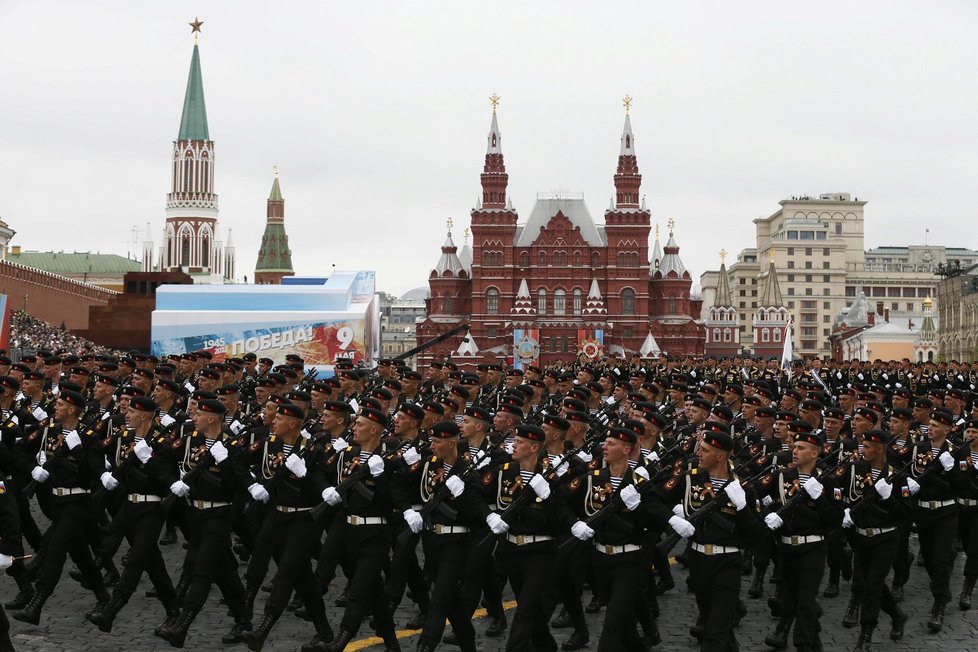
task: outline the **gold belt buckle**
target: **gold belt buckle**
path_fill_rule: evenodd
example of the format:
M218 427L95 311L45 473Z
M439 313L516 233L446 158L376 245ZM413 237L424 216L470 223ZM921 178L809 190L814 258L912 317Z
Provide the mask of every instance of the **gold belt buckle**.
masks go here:
M712 555L714 554L713 550L715 545L711 544L705 544L704 547L704 554L708 555Z
M525 543L525 539L524 535L516 535L516 544L520 546L524 545Z
M791 545L799 545L799 540L798 542L799 537L796 535L791 535L790 537L790 541Z
M444 527L440 524L435 524L434 527L434 532L439 535L443 533L444 531Z
M360 523L360 517L355 515L350 517L351 519L350 523L353 525L359 525Z
M605 544L604 549L605 547L605 553L609 555L611 555L615 554L614 546Z

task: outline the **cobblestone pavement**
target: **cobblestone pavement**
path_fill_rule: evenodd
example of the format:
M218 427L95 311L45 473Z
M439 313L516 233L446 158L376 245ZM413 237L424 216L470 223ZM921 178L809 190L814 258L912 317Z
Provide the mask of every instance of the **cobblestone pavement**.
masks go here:
M16 650L128 651L171 650L167 644L152 635L152 629L163 620L163 612L157 600L142 596L149 584L145 577L132 601L122 611L111 634L100 633L82 614L93 605L93 596L67 575L67 566L62 581L45 607L39 627L11 620L11 636ZM952 585L955 600L949 605L944 630L936 635L927 632L924 623L928 617L931 601L924 568L914 566L903 607L911 614L904 641L894 645L888 638L889 620L883 613L875 638L877 650L922 650L928 648L951 651L974 650L978 644L978 624L972 612L958 611L956 598L961 582L960 571L962 560L958 559ZM675 588L661 599L662 614L658 622L664 641L656 650L696 650L695 641L688 635L688 627L695 621L695 606L692 594L685 590L686 571L680 566L674 566ZM224 646L219 639L233 624L224 607L218 604L219 592L213 588L207 605L193 625L186 641L186 648L199 650L246 649L244 645ZM768 650L763 638L775 627L765 601L774 585L765 584L765 595L759 599L745 598L750 577L744 577L742 589L749 611L737 633L742 650ZM841 596L833 599L819 598L824 609L822 638L827 651L846 650L853 648L859 628L843 629L841 621L848 598L848 585L844 583ZM278 622L265 649L271 652L295 650L314 634L311 624L287 614ZM478 611L475 620L481 650L504 650L506 640L483 637L487 623ZM357 640L347 650L382 649L379 639L367 637L371 632L364 625ZM179 544L162 548L171 572L178 567L183 551ZM592 650L596 648L602 617L601 613L589 616ZM335 630L343 611L333 605L335 591L326 596L329 615ZM400 631L404 650L415 649L417 631ZM401 627L414 613L411 605L403 604L395 616ZM3 595L12 596L17 589L8 576L3 579ZM553 630L558 642L565 641L571 630ZM256 612L260 610L267 594L262 593L257 601ZM508 608L512 608L512 594L507 594ZM440 646L449 652L459 648ZM916 540L911 541L912 550L916 550Z

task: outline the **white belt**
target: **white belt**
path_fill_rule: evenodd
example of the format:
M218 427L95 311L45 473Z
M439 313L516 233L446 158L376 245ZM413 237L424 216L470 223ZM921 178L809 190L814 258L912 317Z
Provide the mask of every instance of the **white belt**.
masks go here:
M740 548L731 546L722 546L711 544L702 544L694 542L691 547L696 551L706 555L727 554L740 552Z
M970 507L974 506L978 506L978 500L974 499L962 498L958 498L957 503L963 506Z
M886 527L882 528L855 528L857 534L868 537L872 537L890 532L895 531L896 527Z
M162 497L155 495L133 494L128 494L126 499L128 502L137 503L160 502L162 501Z
M937 509L948 506L956 504L956 501L953 499L947 499L949 500L933 501L917 500L920 507L928 509Z
M288 506L276 505L276 510L283 513L293 513L310 511L313 507L294 507Z
M52 494L59 497L73 495L90 494L90 490L82 488L54 487L52 489Z
M593 546L600 552L607 555L614 555L629 552L641 551L641 546L637 544L611 545L602 544L596 541Z
M367 517L355 515L348 515L346 518L346 522L351 525L357 526L364 525L382 525L387 523L387 517Z
M193 500L188 502L191 506L197 509L207 509L230 506L232 504L229 502L209 501L199 500Z
M789 545L801 545L823 541L825 536L821 535L813 535L803 536L793 535L791 536L783 536L780 538L782 543Z
M470 528L466 526L457 526L437 524L432 524L426 527L427 532L428 531L438 535L445 534L461 534L470 532Z
M506 540L518 546L541 542L549 541L553 539L553 537L548 535L518 535L506 534Z
M413 504L409 507L413 510L418 511L420 512L423 508L424 507L420 504Z

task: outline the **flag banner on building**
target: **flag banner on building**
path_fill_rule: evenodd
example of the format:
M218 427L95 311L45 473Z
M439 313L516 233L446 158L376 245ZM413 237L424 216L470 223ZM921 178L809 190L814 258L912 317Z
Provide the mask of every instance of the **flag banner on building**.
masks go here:
M540 334L538 329L514 329L513 334L513 366L517 369L525 369L525 367L536 364L539 358L540 350Z
M598 329L593 331L582 329L578 329L578 353L583 354L590 360L596 360L602 355L604 347L604 336L603 330Z
M783 341L784 342L781 363L781 367L787 374L790 380L792 357L793 359L792 340L792 321L790 317L784 328Z
M9 350L10 328L10 321L11 317L10 312L8 298L6 294L0 294L0 349Z

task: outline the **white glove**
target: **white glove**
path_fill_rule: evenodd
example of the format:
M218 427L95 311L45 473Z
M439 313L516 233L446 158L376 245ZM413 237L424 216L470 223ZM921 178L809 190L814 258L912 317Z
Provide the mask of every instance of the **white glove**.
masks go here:
M110 472L106 471L101 474L100 478L101 482L105 489L109 491L113 491L118 488L119 484L118 480L112 476Z
M12 556L4 554L0 554L0 571L4 571L11 566L14 560Z
M324 489L321 496L324 501L330 506L334 506L340 503L342 499L339 493L334 487L329 487Z
M304 438L305 439L310 439L312 435L311 434L307 429L303 428L300 432L300 436Z
M762 504L766 507L767 507L774 503L774 499L769 495L765 495L762 500Z
M454 498L458 498L465 491L465 483L459 476L450 476L445 482L446 486Z
M331 446L334 452L340 451L348 447L348 443L341 437L339 437L332 442Z
M723 490L738 512L746 506L746 495L743 488L738 481L734 480L726 484Z
M31 473L32 478L39 483L43 483L47 481L50 475L48 471L41 466L35 466Z
M514 446L512 442L508 442L504 445L504 449L507 454L512 455L514 451Z
M977 470L978 470L978 460L975 460L973 463L974 468Z
M569 465L565 462L559 465L554 467L554 471L558 477L562 477L563 475L567 473Z
M71 451L82 445L81 439L76 430L71 430L65 437L65 443Z
M571 533L577 538L583 541L586 541L594 537L595 531L584 522L578 519L571 527Z
M176 421L173 417L168 414L164 413L160 418L160 424L164 427L168 427Z
M179 497L186 497L190 491L190 487L185 483L181 480L179 480L170 485L170 492Z
M881 478L875 483L874 487L882 500L887 500L890 496L892 492L892 485L886 482L885 478Z
M584 451L580 451L576 454L578 458L585 463L589 463L592 461L593 457L591 454Z
M649 481L650 477L647 470L643 467L640 466L633 470L633 475L641 476L644 480Z
M234 420L229 426L229 428L233 434L237 435L245 427L238 420Z
M39 406L33 409L32 414L37 421L42 421L48 418L48 414Z
M421 456L417 450L412 446L405 450L402 456L404 461L408 466L412 466L421 460Z
M653 464L661 460L658 454L654 450L651 454L645 457L648 463Z
M941 453L938 459L945 471L950 471L954 465L954 461L953 457L949 452L945 451L946 452Z
M641 496L634 485L628 485L621 489L620 495L625 506L628 511L634 511L641 502Z
M854 526L854 522L851 517L849 508L844 509L844 515L842 525L845 528L850 528Z
M480 460L476 466L476 469L482 469L490 464L491 460L489 455L484 455L478 459Z
M293 454L291 454L286 458L285 463L286 468L298 478L302 478L306 476L307 470L306 464L303 458Z
M675 532L685 539L695 535L695 526L684 518L675 515L670 518L668 522Z
M783 521L781 517L776 513L771 512L764 519L765 523L770 530L775 531L783 525Z
M909 490L911 495L916 495L920 490L920 485L912 478L907 478L907 486Z
M497 513L493 512L486 517L486 522L492 532L497 535L506 533L509 529L509 525Z
M40 450L42 451L39 451L37 459L38 459L38 463L43 466L45 463L46 465L47 459L46 454L44 450Z
M673 514L681 518L685 518L685 511L683 503L677 503L672 509Z
M543 476L537 473L530 479L529 484L538 497L544 500L548 499L551 492L549 484Z
M221 440L217 440L210 448L210 452L218 464L224 462L228 456L228 451L227 449Z
M384 472L384 461L379 455L372 455L368 458L367 462L370 473L373 477L378 477Z
M112 413L108 411L104 413L100 419L100 421L105 421L111 418L112 414Z
M248 487L248 491L252 498L257 502L264 503L268 501L270 497L269 493L265 487L258 483L253 483Z
M813 500L817 500L822 495L824 487L814 476L806 480L803 486L805 490Z
M408 509L403 512L403 516L412 533L417 534L422 529L423 523L423 519L419 513L413 509Z
M147 443L145 439L142 439L135 444L133 452L142 464L146 464L151 459L153 452L152 447Z

